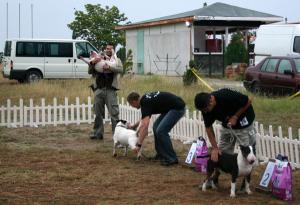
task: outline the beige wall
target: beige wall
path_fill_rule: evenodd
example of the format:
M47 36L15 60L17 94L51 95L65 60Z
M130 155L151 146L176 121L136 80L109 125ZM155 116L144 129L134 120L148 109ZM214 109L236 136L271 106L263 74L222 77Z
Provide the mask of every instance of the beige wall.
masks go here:
M190 39L190 32L191 28L187 28L184 23L179 23L177 24L151 27L143 29L144 31L144 72L145 74L150 72L156 74L166 75L166 74L171 76L182 75L185 71L189 61L191 53L190 52L190 43L192 42ZM136 38L137 34L137 30L126 30L126 49L133 49L133 55L134 71L137 72L137 40ZM168 67L166 62L167 54L169 59Z

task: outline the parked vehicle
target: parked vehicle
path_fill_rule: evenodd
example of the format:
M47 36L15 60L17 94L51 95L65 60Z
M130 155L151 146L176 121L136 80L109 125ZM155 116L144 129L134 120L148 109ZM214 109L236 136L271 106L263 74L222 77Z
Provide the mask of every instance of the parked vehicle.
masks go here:
M263 25L259 27L255 41L254 53L255 57L255 66L262 61L265 57L270 56L291 56L295 55L300 56L300 24L271 24L267 25Z
M10 79L15 79L21 82L25 81L30 82L42 79L43 78L86 78L90 77L87 66L84 62L79 59L79 55L88 58L91 51L95 51L98 52L96 48L87 41L83 40L79 40L39 39L18 39L16 40L7 40L5 43L4 56L3 63L4 61L3 76Z
M300 89L300 57L291 56L279 57L273 56L275 57L268 57L255 66L247 67L245 74L244 87L248 90L255 93L262 92L275 94L279 95L286 94L290 94L295 92Z

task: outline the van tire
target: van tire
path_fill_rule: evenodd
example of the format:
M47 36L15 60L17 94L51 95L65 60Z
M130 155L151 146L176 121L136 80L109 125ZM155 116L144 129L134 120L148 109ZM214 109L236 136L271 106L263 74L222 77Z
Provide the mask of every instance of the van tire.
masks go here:
M26 76L26 82L30 83L37 82L42 79L42 75L41 72L35 70L31 70L30 72L29 70Z

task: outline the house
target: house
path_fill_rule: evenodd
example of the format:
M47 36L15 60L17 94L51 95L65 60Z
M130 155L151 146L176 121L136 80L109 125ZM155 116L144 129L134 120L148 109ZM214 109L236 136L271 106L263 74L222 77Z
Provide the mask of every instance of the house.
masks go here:
M283 21L282 17L221 3L215 3L208 6L204 4L203 8L198 9L182 13L116 27L119 30L125 30L126 36L126 50L132 49L133 53L133 72L140 74L145 74L149 73L174 76L183 74L188 67L189 62L192 58L203 66L203 72L223 73L224 69L223 56L224 50L229 42L229 34L237 30L244 31L247 36L247 30L258 28L260 25Z

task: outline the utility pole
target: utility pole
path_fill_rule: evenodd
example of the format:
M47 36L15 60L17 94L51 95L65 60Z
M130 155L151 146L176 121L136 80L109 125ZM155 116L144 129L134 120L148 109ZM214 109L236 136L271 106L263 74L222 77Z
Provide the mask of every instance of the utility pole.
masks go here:
M6 28L6 37L8 40L8 1L6 4L6 15L7 13L6 20L6 25L7 23Z
M33 4L31 4L31 36L33 39Z
M20 21L21 21L20 17L21 11L21 6L19 2L19 40L20 38L20 28L21 26L20 23L21 25Z

